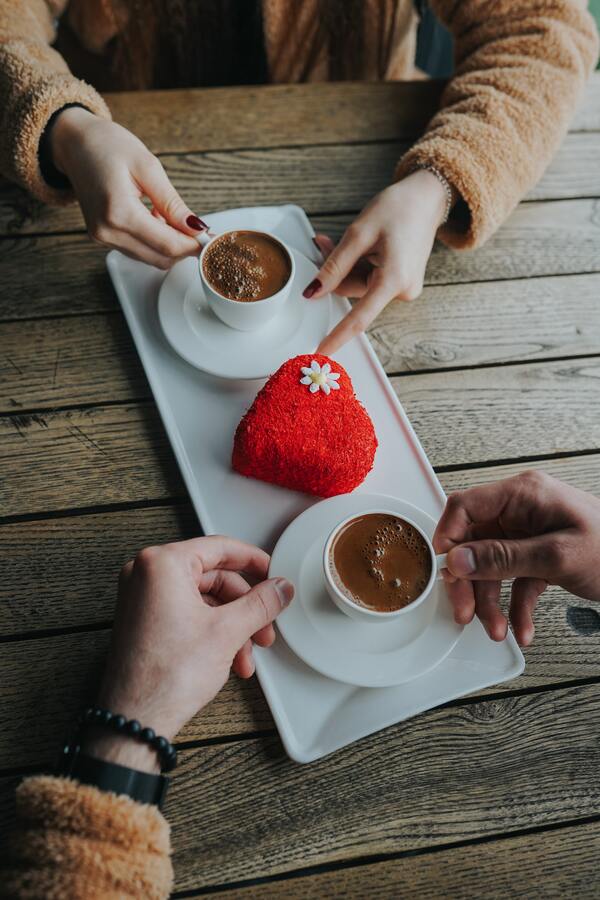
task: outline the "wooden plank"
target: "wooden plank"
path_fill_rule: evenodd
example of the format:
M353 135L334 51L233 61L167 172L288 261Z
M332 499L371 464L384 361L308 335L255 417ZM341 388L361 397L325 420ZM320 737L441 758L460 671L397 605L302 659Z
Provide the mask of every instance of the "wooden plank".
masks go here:
M395 377L391 381L434 467L490 462L590 450L600 445L600 393L597 386L600 375L600 358L583 359ZM141 403L0 418L0 515L6 516L108 504L181 497L184 492L168 443L153 404Z
M497 234L478 250L458 253L436 244L426 272L426 284L443 285L571 274L600 272L600 218L595 200L570 200L557 202L521 204ZM3 291L0 320L19 319L53 315L74 315L114 310L117 306L104 263L105 252L82 235L63 235L0 241L0 263L3 273ZM352 219L350 214L331 216L312 216L313 226L337 239ZM537 289L533 286L524 289L530 297ZM580 298L577 293L572 303L576 310ZM549 292L555 296L561 289L560 284Z
M374 347L387 372L396 373L527 360L600 353L600 274L525 280L427 287L417 303L394 302L379 316L369 332ZM124 319L115 313L78 317L73 315L50 320L18 320L0 325L0 412L102 402L106 399L128 401L151 396Z
M138 406L122 406L36 415L14 416L0 421L0 515L20 514L108 504L132 500L160 499L185 496L176 465L155 408L150 403Z
M114 606L116 577L122 564L144 546L192 537L200 534L200 528L190 506L184 504L176 506L125 510L0 525L0 558L11 561L0 583L0 636L17 635L47 629L83 627L111 621ZM600 494L600 454L542 461L537 467L584 490ZM511 476L523 470L523 464L464 470L440 475L442 486L449 492ZM574 600L566 595L560 599L556 591L551 599L562 604L552 625L540 619L540 629L553 628L552 639L556 644L573 641L576 637L571 628L559 632L565 619L564 604ZM588 651L578 653L582 666L589 666Z
M344 900L348 898L378 900L393 897L397 900L437 900L448 897L458 900L470 900L474 897L505 898L514 896L562 899L566 897L597 898L597 857L600 850L600 824L595 822L560 829L556 831L544 831L477 845L440 850L432 854L421 854L364 865L359 865L252 886L213 892L212 896L218 900L266 900L284 897L288 900Z
M600 392L597 387L600 376L600 359L595 358L420 375L393 378L392 383L433 465L442 466L547 455L592 449L600 446Z
M600 454L588 455L542 460L530 464L516 463L504 465L468 469L439 473L439 479L447 494L467 488L511 477L529 468L537 468L584 491L600 495Z
M371 342L387 373L442 369L461 366L474 366L595 353L600 339L600 275L583 275L447 285L432 285L425 288L420 298L413 303L393 302L379 315L369 330Z
M156 153L174 153L220 149L296 146L413 138L421 132L436 109L443 83L432 81L415 82L278 85L244 87L116 93L104 95L115 119L132 131Z
M594 815L600 811L597 769L600 762L597 733L600 722L600 686L594 685L433 711L379 733L310 766L299 766L287 760L278 740L255 740L198 750L186 756L169 793L165 811L172 824L178 890L231 882L376 854L401 853Z
M87 626L111 622L116 598L117 575L122 565L144 547L198 536L202 531L189 504L175 506L126 510L2 525L0 529L0 558L9 562L0 581L0 637L51 629Z
M190 206L206 214L212 210L247 205L266 205L287 202L302 205L309 214L344 212L361 209L371 197L392 181L394 168L407 147L407 143L386 143L293 147L184 154L164 157L163 162L172 181ZM597 196L600 190L599 134L569 134L540 181L526 197L530 200L552 200ZM19 189L5 182L0 185L0 234L46 233L56 231L82 231L85 226L78 206L43 207L29 198Z
M97 402L149 398L151 394L125 320L117 313L81 317L73 316L47 320L19 321L0 325L0 411L16 411L20 408L40 410L46 408Z

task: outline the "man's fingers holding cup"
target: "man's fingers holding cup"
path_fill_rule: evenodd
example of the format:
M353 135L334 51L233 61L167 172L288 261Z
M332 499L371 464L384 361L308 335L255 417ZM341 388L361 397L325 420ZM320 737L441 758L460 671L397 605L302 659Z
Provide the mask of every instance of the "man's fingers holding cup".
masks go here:
M548 585L546 581L542 579L521 577L514 580L512 587L510 609L510 618L517 641L521 646L526 647L530 645L533 639L535 631L533 620L533 614L539 598Z
M501 641L505 639L507 633L508 623L500 607L501 581L481 581L473 584L475 596L475 605L476 613L483 625L490 638L495 641Z
M553 563L555 547L549 534L534 537L519 539L497 539L474 541L449 549L447 557L447 568L454 577L476 581L481 580L501 580L523 576L526 577L547 578Z

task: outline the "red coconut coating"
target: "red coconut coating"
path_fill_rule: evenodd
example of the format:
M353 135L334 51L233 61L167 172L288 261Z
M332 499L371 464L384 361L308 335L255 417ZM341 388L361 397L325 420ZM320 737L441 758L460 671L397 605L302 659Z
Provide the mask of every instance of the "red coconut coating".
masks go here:
M297 356L283 364L260 391L236 430L232 458L233 468L242 474L295 490L327 497L349 492L361 484L372 467L377 446L377 440L370 417L355 395L350 377L341 365L323 354ZM312 394L308 386L300 383L302 366L309 367L313 359L322 366L329 361L332 371L340 373L339 390L333 390L327 395L321 390Z

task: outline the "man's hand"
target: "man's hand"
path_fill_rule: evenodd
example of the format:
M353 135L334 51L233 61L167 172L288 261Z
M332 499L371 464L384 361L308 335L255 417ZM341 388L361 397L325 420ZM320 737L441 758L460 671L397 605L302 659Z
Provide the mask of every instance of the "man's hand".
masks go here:
M508 623L499 606L501 581L513 578L509 617L517 639L522 646L530 645L534 635L533 614L538 598L549 584L558 585L583 599L600 600L600 574L598 570L600 555L600 500L538 471L528 471L518 476L451 495L435 532L434 546L437 553L448 552L446 582L457 622L467 624L476 612L492 639L503 640L506 635Z
M139 721L170 740L195 713L209 703L226 682L232 668L244 679L253 675L252 642L268 647L276 637L271 623L293 597L294 587L283 578L262 580L252 589L240 572L259 579L266 579L270 557L263 551L246 543L224 537L210 536L143 550L121 572L118 603L108 662L98 700L99 705ZM91 735L84 748L91 754L137 768L156 768L156 755L129 739L97 731Z

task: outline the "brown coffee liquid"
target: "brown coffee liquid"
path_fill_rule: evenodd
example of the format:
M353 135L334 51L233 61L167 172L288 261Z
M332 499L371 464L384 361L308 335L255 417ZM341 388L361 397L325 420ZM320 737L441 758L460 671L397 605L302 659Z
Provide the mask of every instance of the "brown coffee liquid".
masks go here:
M420 533L407 521L392 515L372 513L353 518L339 533L332 544L329 556L330 569L334 582L351 600L369 609L381 612L393 611L408 605L419 597L429 582L432 566L430 549Z
M281 290L289 279L291 272L291 263L287 252L278 242L267 235L259 232L245 231L235 231L226 234L214 240L203 257L203 271L208 282L216 291L228 299L244 302L258 301L269 297Z

